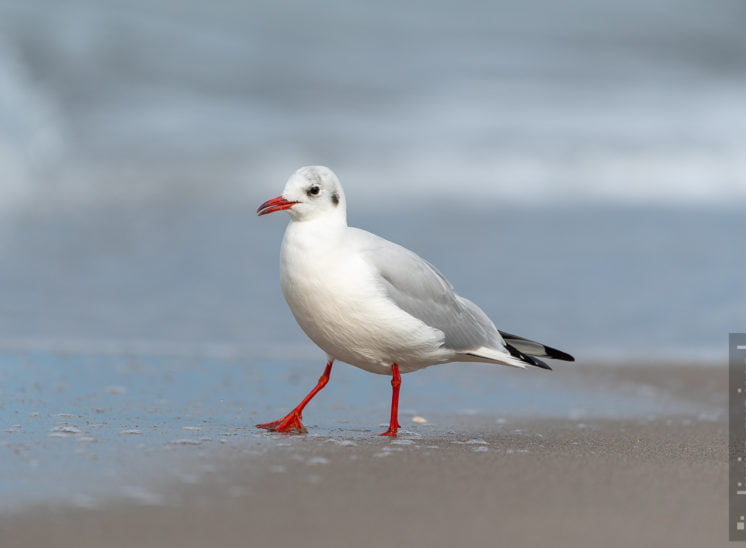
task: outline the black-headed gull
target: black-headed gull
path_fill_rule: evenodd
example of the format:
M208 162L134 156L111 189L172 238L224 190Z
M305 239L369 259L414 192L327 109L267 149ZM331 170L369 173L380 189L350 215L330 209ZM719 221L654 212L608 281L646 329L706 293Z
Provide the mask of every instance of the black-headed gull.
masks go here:
M345 196L338 178L329 168L309 165L296 171L287 182L282 195L263 203L257 210L259 216L287 209L291 219L284 236L281 252L281 288L290 308L301 328L329 356L325 370L314 389L284 418L257 427L279 432L306 432L301 420L304 407L328 383L333 362L339 360L373 373L391 375L393 389L389 429L381 435L396 436L398 429L398 405L401 374L442 363L472 361L493 363L523 368L529 365L550 369L539 357L573 361L570 355L542 344L498 330L484 312L472 302L456 294L452 286L436 268L410 250L365 231L347 225Z

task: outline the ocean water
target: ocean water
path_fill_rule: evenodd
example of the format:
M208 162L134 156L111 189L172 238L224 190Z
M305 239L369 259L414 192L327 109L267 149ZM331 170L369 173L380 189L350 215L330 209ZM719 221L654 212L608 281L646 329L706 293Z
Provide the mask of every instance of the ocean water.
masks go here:
M642 207L604 207L472 209L441 204L408 208L401 205L380 211L354 212L354 198L350 222L408 246L438 266L461 294L478 302L500 329L532 337L571 352L579 358L717 360L727 354L727 332L743 329L746 261L742 253L743 215L740 209L697 210ZM324 358L298 328L279 290L279 247L287 219L285 214L256 218L253 202L221 207L112 209L79 216L31 218L6 226L0 273L0 343L6 349L97 352L131 351L152 354L203 354L218 356L302 357L312 363Z
M725 356L728 332L744 330L744 208L746 204L746 11L741 3L667 0L617 3L577 1L378 3L374 6L335 1L317 3L117 2L0 1L0 344L7 349L121 353L125 349L158 354L305 356L312 350L282 301L277 282L277 260L284 219L253 217L257 204L279 193L288 175L302 164L327 164L338 172L347 190L351 222L410 247L438 266L462 294L478 302L502 329L543 340L583 358L719 359Z

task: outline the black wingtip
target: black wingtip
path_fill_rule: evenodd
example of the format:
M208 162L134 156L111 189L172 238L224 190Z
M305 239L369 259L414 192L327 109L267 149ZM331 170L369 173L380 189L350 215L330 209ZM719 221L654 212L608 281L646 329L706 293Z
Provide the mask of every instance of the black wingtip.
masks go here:
M539 359L534 357L532 363L532 365L536 366L536 367L551 371L553 368L546 363Z
M536 357L525 354L519 351L518 349L511 345L506 343L505 346L512 356L517 358L526 363L540 368L548 370L553 370L548 364Z
M506 342L514 342L518 343L522 341L539 346L543 349L542 358L545 355L550 358L565 361L574 362L575 358L569 354L552 347L510 333L500 330L499 332Z
M561 360L563 361L574 362L575 358L571 355L562 351L549 347L545 346L547 354L547 356L553 359Z

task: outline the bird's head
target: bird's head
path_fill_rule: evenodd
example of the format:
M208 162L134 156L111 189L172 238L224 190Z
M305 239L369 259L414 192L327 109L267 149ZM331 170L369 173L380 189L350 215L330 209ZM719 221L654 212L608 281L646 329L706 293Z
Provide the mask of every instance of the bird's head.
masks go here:
M322 217L340 217L345 220L346 204L344 194L339 181L335 174L329 168L322 166L307 166L299 169L289 178L281 195L265 202L258 208L257 212L259 216L287 209L294 221L301 221L310 220Z

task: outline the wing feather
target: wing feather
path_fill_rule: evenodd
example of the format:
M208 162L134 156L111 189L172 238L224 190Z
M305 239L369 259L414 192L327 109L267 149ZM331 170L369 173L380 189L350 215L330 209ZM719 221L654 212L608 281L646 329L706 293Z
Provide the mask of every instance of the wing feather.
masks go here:
M427 325L442 332L444 336L444 346L460 355L466 360L476 358L480 361L488 361L521 367L527 364L547 369L552 369L536 356L568 361L574 361L572 355L529 339L498 330L486 314L473 302L456 294L452 285L434 266L410 250L368 232L358 229L351 229L349 234L359 240L357 247L362 250L364 257L374 268L380 284L388 298L398 307Z
M380 282L386 294L398 307L427 325L441 331L444 335L444 346L457 352L464 352L482 347L504 350L502 338L493 323L479 307L469 300L457 295L449 281L431 264L410 250L364 231L356 231L364 233L364 256L376 269L380 277Z

